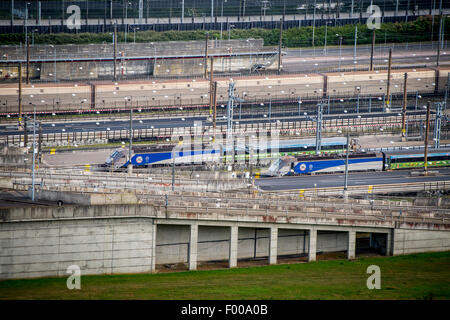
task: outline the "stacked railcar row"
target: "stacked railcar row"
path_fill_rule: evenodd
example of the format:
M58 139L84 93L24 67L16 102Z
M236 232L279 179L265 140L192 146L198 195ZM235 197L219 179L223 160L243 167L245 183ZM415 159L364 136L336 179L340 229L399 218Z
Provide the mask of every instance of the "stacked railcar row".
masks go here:
M114 111L129 108L187 108L201 106L206 106L209 102L209 81L204 79L194 79L190 80L160 80L136 82L100 83L66 85L41 84L23 85L22 100L23 112L32 112L33 104L37 104L37 112L90 111ZM381 96L386 93L387 79L387 70L377 70L375 71L341 72L320 74L304 74L239 77L233 79L237 95L249 102L272 100L294 102L299 99L348 96L363 95ZM441 67L436 69L428 68L406 69L397 69L391 71L390 94L403 94L404 73L408 74L407 87L407 93L428 93L443 92L447 84L450 67ZM14 114L17 110L17 87L10 85L2 85L0 89L0 103L1 113ZM218 105L225 104L228 98L227 92L230 79L217 77L218 89Z

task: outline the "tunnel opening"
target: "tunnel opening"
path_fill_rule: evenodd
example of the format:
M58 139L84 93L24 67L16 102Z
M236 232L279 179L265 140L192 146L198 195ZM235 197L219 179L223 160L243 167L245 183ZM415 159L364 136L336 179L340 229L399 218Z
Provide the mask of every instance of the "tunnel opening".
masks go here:
M387 256L387 233L380 233L366 232L368 233L356 232L356 238L355 249L356 257L377 256Z

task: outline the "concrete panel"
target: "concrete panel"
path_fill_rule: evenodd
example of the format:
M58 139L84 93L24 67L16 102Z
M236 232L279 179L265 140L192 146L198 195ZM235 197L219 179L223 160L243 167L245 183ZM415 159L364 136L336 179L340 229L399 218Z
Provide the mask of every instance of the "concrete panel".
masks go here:
M0 224L0 231L2 248L0 259L0 279L42 276L58 276L65 275L66 268L73 263L80 266L82 274L94 274L124 272L146 272L151 271L153 257L152 252L153 243L152 232L152 219L144 219L132 218L130 219L103 219L87 221L83 220L76 221L56 220L49 222L40 222L36 221L4 223ZM22 239L20 235L27 237Z
M230 233L230 229L227 227L214 227L200 226L198 233L198 261L223 260L229 260Z
M435 251L446 251L450 250L450 232L448 231L420 230L394 229L393 253L394 255Z
M230 236L229 257L229 267L232 268L237 266L238 246L238 227L233 225L230 229Z
M269 255L269 264L276 264L277 262L277 257L278 237L278 230L276 227L272 227L271 229L270 227L270 236Z
M198 242L198 225L196 224L191 224L190 227L189 251L189 270L196 270L197 268L197 262Z
M347 258L350 259L355 259L356 255L356 232L354 231L349 231L347 237L348 235L347 244Z
M307 230L296 230L282 229L278 229L278 256L286 255L305 254L307 253L309 235Z
M309 235L308 256L308 261L315 261L316 259L317 238L317 231L316 229L312 229L309 231Z
M161 225L157 225L156 244L156 264L173 263L183 263L187 262L188 251L189 235L189 226L173 225L163 225L159 224Z

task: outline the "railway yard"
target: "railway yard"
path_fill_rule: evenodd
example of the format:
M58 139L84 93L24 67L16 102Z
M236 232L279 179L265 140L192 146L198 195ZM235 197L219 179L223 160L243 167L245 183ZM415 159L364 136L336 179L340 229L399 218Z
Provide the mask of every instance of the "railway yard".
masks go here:
M161 44L120 43L118 49L108 44L33 46L27 55L26 46L1 46L0 73L0 240L3 247L0 256L0 279L64 276L68 265L78 265L84 274L148 273L285 263L315 261L318 257L336 254L350 260L369 255L387 256L450 250L450 115L449 108L450 50L446 41L417 43L379 43L371 45L296 48L266 47L260 39L218 40L169 42Z

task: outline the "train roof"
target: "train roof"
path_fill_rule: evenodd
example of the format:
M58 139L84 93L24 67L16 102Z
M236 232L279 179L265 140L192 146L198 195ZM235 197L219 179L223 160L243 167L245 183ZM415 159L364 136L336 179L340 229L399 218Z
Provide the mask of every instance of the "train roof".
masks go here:
M318 161L322 160L339 159L345 159L345 154L329 154L325 155L321 154L323 155L305 155L297 156L295 157L297 161ZM381 153L372 152L366 153L361 153L363 152L359 153L349 153L349 157L350 159L361 158L379 158L381 157Z
M271 144L270 137L267 137L267 148L275 147L282 148L290 147L295 148L295 147L314 146L317 144L315 138L305 139L295 139L279 140L278 144ZM133 146L133 153L142 153L163 152L172 151L176 144L154 144L156 145L144 146ZM345 145L346 141L346 138L340 137L334 137L330 138L322 138L322 146ZM246 150L248 146L249 147L255 148L258 146L258 142L251 142L245 144ZM242 149L242 144L238 143L236 145L236 149ZM212 145L203 145L203 149L204 147L210 148ZM229 150L228 146L225 150Z
M316 140L315 138L312 138L308 139L295 139L279 140L278 145L279 148L294 147L315 146L316 144ZM321 145L323 146L340 145L345 145L346 143L346 138L340 137L335 137L331 138L323 138L322 141ZM253 147L259 145L256 143L250 143L249 145ZM270 138L269 136L267 140L268 144L268 147L270 147ZM275 146L275 144L271 145Z
M388 157L395 157L402 158L412 156L424 156L424 150L422 149L414 149L416 150L411 150L391 151L383 151L384 154ZM450 148L441 148L437 149L433 148L429 148L431 149L428 149L428 155L432 155L443 154L449 155L450 153Z

